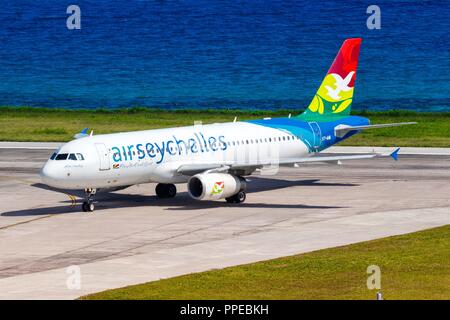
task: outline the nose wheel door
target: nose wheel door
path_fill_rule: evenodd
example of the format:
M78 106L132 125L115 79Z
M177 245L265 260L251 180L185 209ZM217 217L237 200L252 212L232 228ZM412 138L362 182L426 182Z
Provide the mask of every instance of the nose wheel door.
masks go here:
M95 143L95 145L99 158L99 170L101 171L110 170L110 162L109 151L105 145L106 144L100 143Z

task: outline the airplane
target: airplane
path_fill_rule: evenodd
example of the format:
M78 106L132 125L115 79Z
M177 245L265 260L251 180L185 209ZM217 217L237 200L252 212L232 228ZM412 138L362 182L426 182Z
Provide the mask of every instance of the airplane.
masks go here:
M358 60L361 42L361 38L351 38L344 41L328 72L308 108L300 115L280 118L269 118L202 125L97 135L89 134L87 128L75 135L75 139L65 144L50 157L41 170L40 175L45 185L62 190L84 190L83 212L91 212L95 209L93 198L98 190L118 190L134 185L152 182L156 183L156 195L161 198L173 198L177 192L176 184L187 183L188 194L195 200L217 200L224 199L229 203L243 203L246 198L247 182L246 177L260 170L318 162L335 163L345 160L364 159L390 156L397 160L398 148L389 154L374 153L357 155L323 156L317 155L322 151L366 129L415 124L414 122L379 124L371 125L368 118L350 115ZM328 95L330 87L335 94Z

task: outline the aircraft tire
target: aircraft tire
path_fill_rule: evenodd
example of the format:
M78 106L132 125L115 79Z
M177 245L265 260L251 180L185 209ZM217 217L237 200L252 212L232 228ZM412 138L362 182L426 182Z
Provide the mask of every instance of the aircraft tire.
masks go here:
M243 203L246 199L246 193L243 191L241 191L236 194L236 199L237 203Z
M155 189L156 195L160 198L171 198L176 196L177 190L175 185L173 184L168 184L158 183Z
M166 193L168 198L172 198L176 196L177 190L175 185L173 184L167 184L166 187Z
M244 202L246 198L246 194L245 191L239 191L238 193L232 196L225 199L227 203L240 203Z
M85 202L87 201L83 202L82 207L83 212L93 212L95 210L95 206L93 202Z

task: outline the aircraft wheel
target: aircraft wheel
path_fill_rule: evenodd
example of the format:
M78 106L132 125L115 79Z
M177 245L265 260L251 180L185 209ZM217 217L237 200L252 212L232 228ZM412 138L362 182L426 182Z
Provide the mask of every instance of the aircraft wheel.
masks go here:
M93 212L95 208L94 203L90 202L92 203L88 203L87 209L88 207L88 212Z
M236 193L236 203L243 203L246 199L246 193L244 191L240 191L240 193L239 191L237 195Z
M226 198L226 202L229 203L241 203L245 201L246 197L246 193L243 191L241 191L236 194L230 197Z
M159 198L163 198L164 196L164 184L157 184L156 188L155 189L156 194Z
M234 203L234 196L230 197L224 199L228 202L226 203Z
M170 198L175 197L175 196L177 192L176 186L173 184L167 184L159 183L156 187L155 191L157 196L160 198Z
M93 202L83 202L82 207L83 212L93 212L95 210L95 206Z
M166 191L167 197L172 198L176 196L177 190L175 185L173 184L168 184L166 187Z

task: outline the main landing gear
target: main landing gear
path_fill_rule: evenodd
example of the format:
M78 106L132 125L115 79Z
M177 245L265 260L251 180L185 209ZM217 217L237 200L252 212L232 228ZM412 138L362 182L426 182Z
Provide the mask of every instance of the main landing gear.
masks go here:
M225 199L227 203L242 203L245 201L246 197L246 193L243 189L236 194L232 196Z
M238 193L226 198L225 199L227 203L235 203L237 204L242 203L246 200L246 196L247 182L245 178L240 176L238 176L238 177L241 182L241 188Z
M93 201L93 196L95 195L96 191L96 189L95 189L87 188L89 189L85 189L85 200L82 205L82 210L85 212L93 212L95 208Z
M174 184L170 184L158 183L155 190L156 191L156 195L160 198L174 198L177 192L176 186Z

